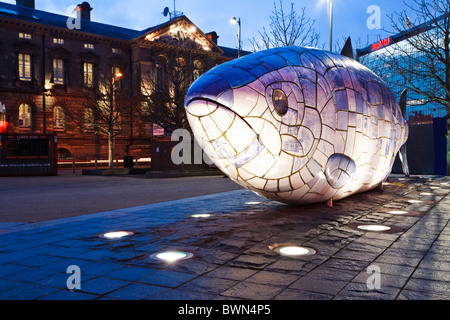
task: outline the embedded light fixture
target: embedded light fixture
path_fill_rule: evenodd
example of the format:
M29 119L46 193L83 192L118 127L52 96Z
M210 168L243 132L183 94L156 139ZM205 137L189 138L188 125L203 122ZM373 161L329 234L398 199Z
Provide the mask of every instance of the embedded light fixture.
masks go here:
M409 211L401 210L390 210L392 211L388 211L388 213L396 215L404 215L409 214Z
M111 232L105 233L101 235L103 238L112 239L118 239L135 234L133 232L125 231L115 231Z
M207 218L212 216L212 214L206 213L203 213L199 214L192 214L191 217L194 218Z
M378 232L387 231L391 230L391 227L386 226L382 225L361 225L357 226L357 230L358 229L366 231L371 231Z
M434 193L430 192L423 192L419 194L422 195L427 196L431 196L436 195Z
M250 205L262 204L261 203L263 202L253 201L248 201L250 202L245 202L245 204Z
M150 254L150 258L157 260L163 261L169 263L174 263L181 260L185 260L190 258L193 257L193 254L189 252L177 251L164 251L166 252L155 253L151 255Z
M316 253L316 250L315 250L311 248L301 246L294 244L280 243L282 244L276 244L269 246L270 249L282 255L287 256L295 257L302 256L312 255Z
M425 201L420 200L410 199L406 201L412 204L418 203L422 203Z

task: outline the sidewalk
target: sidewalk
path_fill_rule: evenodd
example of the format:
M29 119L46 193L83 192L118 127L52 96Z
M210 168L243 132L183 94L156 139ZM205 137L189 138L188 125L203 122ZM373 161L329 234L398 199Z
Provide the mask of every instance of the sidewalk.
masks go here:
M0 233L0 299L22 299L55 300L59 299L186 300L244 299L248 300L359 299L403 300L408 299L450 299L450 178L418 177L408 179L392 177L382 191L375 190L337 201L331 209L322 204L299 207L291 207L263 199L246 190L237 190L196 197L34 223L3 224ZM284 256L269 248L281 243L299 244L316 250L315 254L297 257ZM169 264L152 259L150 255L167 250L179 250L192 253L192 258ZM81 273L81 289L68 290L68 266L78 266ZM120 239L110 240L102 237L102 233L121 230L130 231L135 234ZM389 231L366 231L356 228L362 224L390 226ZM191 214L210 213L211 217L193 218ZM407 214L392 214L392 210L407 211ZM379 274L366 272L370 270L378 270ZM411 204L410 199L423 201ZM371 284L380 288L370 288Z

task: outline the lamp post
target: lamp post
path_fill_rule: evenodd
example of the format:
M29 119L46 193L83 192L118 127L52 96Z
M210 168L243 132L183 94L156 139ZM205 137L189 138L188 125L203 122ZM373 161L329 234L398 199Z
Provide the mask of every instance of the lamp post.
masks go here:
M114 74L113 81L113 94L112 98L113 102L112 107L112 116L111 121L114 122L110 125L112 125L112 132L110 133L112 136L112 149L109 156L110 156L110 162L112 158L112 161L109 166L111 170L114 166L113 161L114 163L115 145L115 121L117 120L113 119L116 117L116 92L118 88L118 83L120 79L124 75L119 71L118 71Z
M330 13L330 52L332 52L332 33L333 17L333 0L328 0L330 1L329 5Z
M231 20L232 23L235 24L237 23L238 25L238 57L242 56L241 55L241 19L239 18L233 17Z

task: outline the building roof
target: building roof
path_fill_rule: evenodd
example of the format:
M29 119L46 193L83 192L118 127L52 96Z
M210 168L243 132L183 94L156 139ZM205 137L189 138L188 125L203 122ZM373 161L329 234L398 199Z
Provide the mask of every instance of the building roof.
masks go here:
M69 16L66 16L39 10L0 2L0 17L11 18L54 27L67 28L67 23ZM108 37L123 39L132 39L139 31L135 30L86 20L82 20L82 32L85 32Z

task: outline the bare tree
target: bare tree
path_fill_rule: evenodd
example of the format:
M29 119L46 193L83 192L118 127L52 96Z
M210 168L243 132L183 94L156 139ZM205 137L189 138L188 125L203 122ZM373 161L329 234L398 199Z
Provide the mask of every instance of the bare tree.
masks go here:
M254 51L258 51L275 47L294 46L306 46L317 47L319 43L320 35L314 28L315 20L306 17L305 7L303 7L300 14L294 9L294 3L290 3L290 11L286 12L283 6L284 0L278 0L278 6L277 4L277 0L274 0L274 8L271 15L268 30L264 27L262 31L259 31L260 39L258 40L254 37L250 40Z
M414 105L424 105L434 103L443 106L447 113L447 120L450 110L450 0L414 0L413 2L404 2L405 7L410 11L410 16L416 18L412 21L405 10L388 16L391 22L393 33L405 35L405 40L391 46L386 47L385 54L379 54L378 72L391 86L396 93L400 94L406 86L415 96L421 98L414 101Z
M64 101L60 104L63 108L66 116L70 118L76 126L84 132L101 135L107 137L108 147L108 165L109 169L113 169L114 163L114 142L115 138L123 133L133 115L133 101L129 96L121 87L119 77L114 76L112 80L108 81L104 80L99 82L91 88L87 88L80 99L80 103L72 103L68 104Z
M200 59L196 59L191 53L182 52L178 50L158 56L156 67L142 74L142 105L140 111L142 120L157 124L169 132L182 128L190 130L189 124L187 120L184 104L184 100L187 92L193 81L203 72L204 66Z

